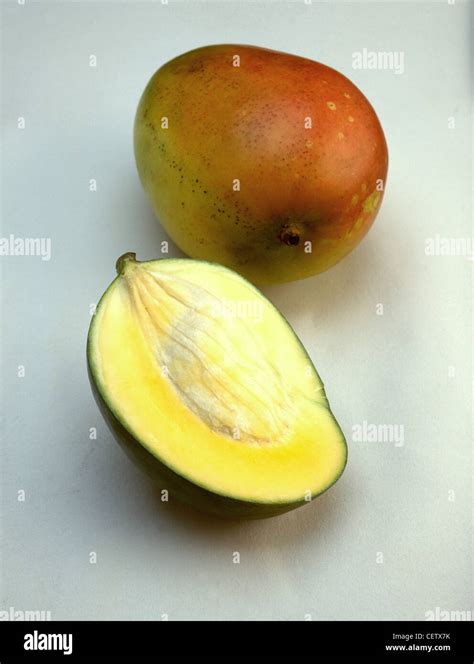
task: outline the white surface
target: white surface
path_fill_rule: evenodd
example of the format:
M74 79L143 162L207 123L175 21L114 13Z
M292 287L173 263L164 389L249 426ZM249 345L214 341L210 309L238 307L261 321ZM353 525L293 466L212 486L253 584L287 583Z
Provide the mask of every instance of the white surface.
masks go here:
M279 3L245 2L27 3L3 4L3 153L2 236L52 238L51 261L33 257L3 257L2 375L4 411L2 459L2 608L50 610L53 619L159 619L164 612L172 619L305 619L423 619L429 610L470 610L471 595L471 494L470 401L471 349L469 277L472 263L462 256L426 256L425 240L438 234L449 238L470 237L470 121L468 68L469 6L463 3ZM317 278L264 290L298 331L325 382L330 403L349 441L349 464L339 483L311 505L273 520L238 524L219 522L173 505L163 506L154 490L113 441L92 399L86 374L85 345L90 308L114 276L114 260L126 250L135 250L141 259L157 257L163 232L154 220L138 181L130 143L136 102L151 74L168 59L195 46L222 42L251 43L307 56L335 67L350 77L371 100L385 129L391 157L387 194L378 220L363 244L336 268ZM363 49L405 52L405 73L352 69L352 52ZM363 422L404 426L404 444L352 441L352 427ZM89 427L98 427L98 440L89 440ZM89 192L89 179L97 178L98 192ZM17 117L26 117L26 129L17 129ZM89 67L89 54L97 55L97 68ZM241 564L231 562L234 551L241 552ZM448 117L455 116L456 129L448 129ZM18 378L18 365L25 365L26 377ZM90 552L97 552L97 564L89 564Z

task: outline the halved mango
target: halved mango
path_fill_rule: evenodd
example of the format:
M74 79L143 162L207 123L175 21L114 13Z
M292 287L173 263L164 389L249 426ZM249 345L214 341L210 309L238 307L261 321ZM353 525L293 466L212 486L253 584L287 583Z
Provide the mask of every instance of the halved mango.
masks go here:
M118 275L101 299L90 326L87 355L92 388L104 416L124 448L171 496L214 514L251 518L273 516L306 503L332 485L344 470L347 454L345 439L330 410L322 382L301 343L281 314L255 287L234 272L219 265L188 259L166 259L137 263L134 254L126 254L117 261Z

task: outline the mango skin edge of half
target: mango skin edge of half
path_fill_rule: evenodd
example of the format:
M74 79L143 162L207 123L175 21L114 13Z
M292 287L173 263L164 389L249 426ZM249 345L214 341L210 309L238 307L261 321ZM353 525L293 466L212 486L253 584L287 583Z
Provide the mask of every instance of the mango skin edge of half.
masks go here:
M343 474L348 460L348 448L346 439L330 408L328 409L339 429L345 449L345 457L340 471L330 484L319 493L312 495L311 500L304 499L285 503L245 501L211 491L183 477L169 467L147 449L135 438L112 410L97 386L94 375L94 368L90 352L92 331L96 313L91 320L87 341L87 364L88 376L93 396L98 407L109 429L120 446L130 459L151 479L158 490L168 490L170 500L175 499L181 503L189 506L200 512L227 519L242 520L253 520L274 517L308 504L331 488ZM277 310L283 321L296 338L304 353L309 355L296 333L281 312ZM109 290L119 277L118 275L104 292L97 305L96 312L98 311ZM210 261L198 261L206 264Z

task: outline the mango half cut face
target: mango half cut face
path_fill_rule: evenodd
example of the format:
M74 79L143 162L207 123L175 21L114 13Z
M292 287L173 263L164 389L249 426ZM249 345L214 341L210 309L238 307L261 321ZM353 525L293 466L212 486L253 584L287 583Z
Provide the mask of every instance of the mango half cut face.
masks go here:
M205 511L224 516L254 518L272 516L303 505L332 485L343 471L348 453L344 437L330 410L322 382L297 336L276 308L250 283L230 270L219 265L188 259L164 259L138 263L134 254L126 254L117 261L118 276L103 295L90 326L87 353L90 380L98 405L121 446L170 496Z

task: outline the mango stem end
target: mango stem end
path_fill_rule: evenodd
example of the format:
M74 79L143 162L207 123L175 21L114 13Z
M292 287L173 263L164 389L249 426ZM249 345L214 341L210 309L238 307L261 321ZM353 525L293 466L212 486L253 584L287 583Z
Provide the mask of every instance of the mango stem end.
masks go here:
M136 263L136 253L132 252L127 252L117 259L116 264L116 270L118 275L123 275L126 270L128 265L132 263Z

